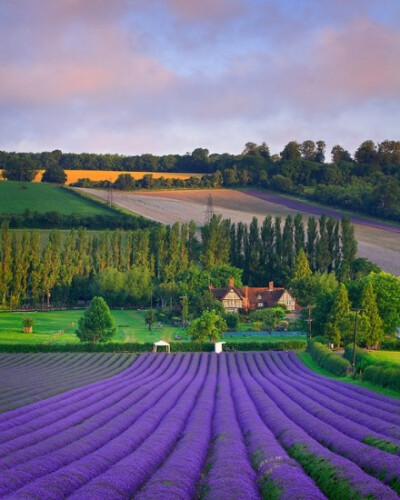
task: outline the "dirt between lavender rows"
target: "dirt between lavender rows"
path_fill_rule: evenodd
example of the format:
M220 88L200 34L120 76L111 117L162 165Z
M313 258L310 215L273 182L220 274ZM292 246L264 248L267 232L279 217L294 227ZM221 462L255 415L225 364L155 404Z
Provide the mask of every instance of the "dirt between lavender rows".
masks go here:
M311 215L318 216L323 213L337 217L341 217L341 211L329 209L325 211L319 207L280 196L256 191L241 192L228 189L219 189L215 190L179 190L169 191L131 192L113 191L113 198L114 204L153 220L166 224L194 220L199 227L205 223L209 195L211 194L213 211L217 214L222 214L223 218L230 218L233 223L243 222L249 224L254 216L258 218L261 224L266 215L286 217L300 212L306 221ZM369 259L377 264L384 270L400 276L400 228L361 218L353 218L359 251L358 255ZM102 199L107 200L108 192L103 190L80 188Z

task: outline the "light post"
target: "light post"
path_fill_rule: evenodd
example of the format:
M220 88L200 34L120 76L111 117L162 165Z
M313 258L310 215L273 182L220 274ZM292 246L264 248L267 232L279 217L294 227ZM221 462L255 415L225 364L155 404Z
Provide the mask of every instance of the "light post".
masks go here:
M364 311L366 309L360 308L351 308L351 310L355 311L356 315L355 316L354 337L353 350L352 363L353 373L353 377L355 377L355 372L356 352L356 344L357 336L358 320L358 316L360 311Z

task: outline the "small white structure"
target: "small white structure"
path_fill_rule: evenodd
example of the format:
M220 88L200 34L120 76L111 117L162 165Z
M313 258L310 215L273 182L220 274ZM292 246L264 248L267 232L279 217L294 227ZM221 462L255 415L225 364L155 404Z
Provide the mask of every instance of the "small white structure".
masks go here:
M223 341L220 342L215 342L215 353L219 353L223 352L223 344L227 343Z
M153 343L154 348L153 346L153 352L157 352L157 349L160 345L161 347L165 347L167 348L167 352L170 353L170 345L168 342L161 340Z

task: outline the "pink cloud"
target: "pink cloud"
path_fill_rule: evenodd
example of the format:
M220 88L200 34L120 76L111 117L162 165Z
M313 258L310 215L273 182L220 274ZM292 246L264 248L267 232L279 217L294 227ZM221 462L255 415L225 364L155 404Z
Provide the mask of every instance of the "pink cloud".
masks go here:
M171 9L180 17L185 20L193 21L194 20L199 20L222 19L238 13L243 7L241 0L205 0L199 1L177 0L168 0Z
M318 98L323 99L348 99L354 102L372 98L386 98L391 99L400 97L400 66L397 61L400 53L400 33L364 18L356 20L341 29L327 28L321 31L314 44L308 52L299 55L297 62L290 61L284 73L296 75L294 79L287 80L286 90L293 95L295 99L314 100Z

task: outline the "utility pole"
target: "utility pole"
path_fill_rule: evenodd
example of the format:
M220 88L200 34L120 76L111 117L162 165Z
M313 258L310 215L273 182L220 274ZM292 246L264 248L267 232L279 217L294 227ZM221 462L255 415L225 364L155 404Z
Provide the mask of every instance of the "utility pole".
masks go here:
M313 320L312 321L311 309L312 309L311 305L309 305L307 306L308 312L308 319L306 320L308 324L309 332L309 337L311 340L312 333L311 324Z
M351 310L355 311L356 315L355 316L354 337L353 342L354 340L353 349L352 363L353 373L353 377L355 377L355 373L356 349L357 331L358 325L358 316L360 311L364 311L364 309L362 308L351 308Z
M208 196L206 212L205 217L205 223L208 224L211 220L212 216L214 215L213 206L212 196L210 193Z

